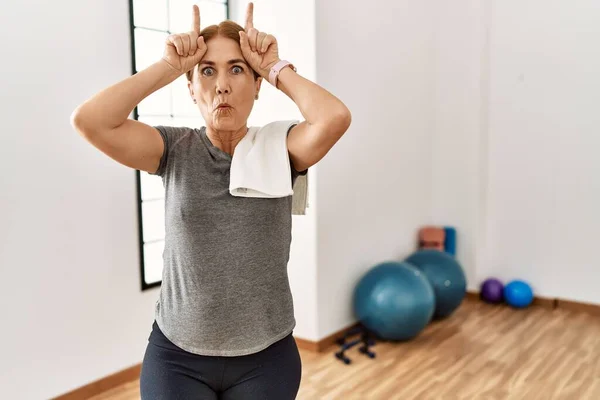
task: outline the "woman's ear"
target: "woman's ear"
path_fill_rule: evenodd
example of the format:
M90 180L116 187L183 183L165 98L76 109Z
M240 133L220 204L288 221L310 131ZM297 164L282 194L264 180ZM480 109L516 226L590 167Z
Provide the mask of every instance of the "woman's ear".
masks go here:
M255 95L255 99L258 100L262 82L263 79L264 78L260 77L256 79L255 84L255 90L256 88Z
M193 87L192 82L188 80L187 84L189 92L193 102L196 103L198 103L197 102L194 95Z

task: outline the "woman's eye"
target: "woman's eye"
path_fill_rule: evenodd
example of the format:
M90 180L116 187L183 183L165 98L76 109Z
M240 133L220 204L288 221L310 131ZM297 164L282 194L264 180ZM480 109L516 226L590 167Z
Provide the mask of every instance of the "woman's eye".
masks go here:
M243 72L243 69L242 68L238 66L234 66L233 69L232 69L234 73L238 74Z
M202 71L203 73L203 75L210 76L212 75L214 71L213 70L212 68L208 67L206 68Z

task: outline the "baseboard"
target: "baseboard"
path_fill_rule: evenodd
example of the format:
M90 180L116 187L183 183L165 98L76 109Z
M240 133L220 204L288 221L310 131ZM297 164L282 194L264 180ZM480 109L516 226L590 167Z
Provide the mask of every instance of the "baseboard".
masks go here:
M597 316L600 316L600 305L574 301L561 299L556 299L557 304L557 308L578 312L582 312Z
M466 293L465 300L470 301L479 301L480 299L480 297L479 292L475 291L468 290Z
M534 296L534 301L533 299L532 305L541 307L552 310L557 308L557 300L555 299L537 296ZM468 290L466 295L466 299L472 301L480 301L480 292L473 290Z
M51 400L83 400L103 393L121 385L135 380L139 378L141 369L141 363L131 367L81 387Z
M342 337L343 337L345 333L357 327L360 323L356 322L351 325L347 327L337 331L330 335L316 342L298 338L295 338L298 347L301 349L307 350L315 352L323 352L327 351L331 347L337 345L337 340Z
M319 352L319 342L316 342L298 338L295 338L296 343L298 347L298 348L314 352Z
M558 308L557 299L534 296L534 299L532 305L539 306L552 310Z
M553 310L554 309L560 309L591 314L593 315L600 316L600 304L595 304L555 298L550 298L535 296L532 305L538 306ZM479 292L472 290L467 291L466 299L470 301L475 300L479 301L480 297Z

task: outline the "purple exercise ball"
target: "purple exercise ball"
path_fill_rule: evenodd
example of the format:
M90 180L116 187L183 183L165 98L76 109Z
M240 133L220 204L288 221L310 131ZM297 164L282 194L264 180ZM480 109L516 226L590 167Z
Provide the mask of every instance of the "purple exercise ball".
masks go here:
M481 288L481 298L485 301L489 303L498 303L502 302L504 297L503 295L504 287L503 283L499 280L494 278L489 278L482 283Z

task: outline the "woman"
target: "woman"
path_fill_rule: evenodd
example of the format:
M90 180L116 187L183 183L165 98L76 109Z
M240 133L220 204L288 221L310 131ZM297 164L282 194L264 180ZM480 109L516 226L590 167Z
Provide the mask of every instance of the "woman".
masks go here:
M264 79L292 98L306 120L288 129L287 143L292 169L292 180L323 158L349 127L351 116L345 105L327 91L297 74L292 66L279 59L276 38L253 28L253 6L249 3L245 28L229 21L200 30L199 8L194 5L192 30L187 33L168 36L162 59L134 75L100 92L78 107L71 119L78 132L94 146L123 165L161 176L165 186L165 243L163 280L154 323L142 366L140 386L142 399L294 399L300 385L301 361L292 333L295 323L287 270L291 238L291 197L267 198L234 197L229 194L229 169L235 147L248 131L247 120ZM150 94L174 81L186 73L191 100L197 105L207 125L202 128L152 127L128 118L134 107Z

